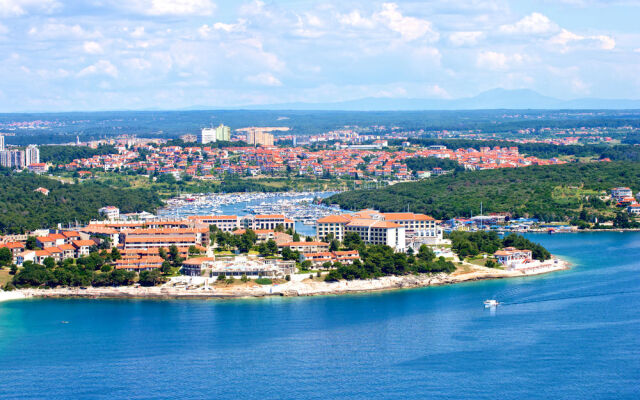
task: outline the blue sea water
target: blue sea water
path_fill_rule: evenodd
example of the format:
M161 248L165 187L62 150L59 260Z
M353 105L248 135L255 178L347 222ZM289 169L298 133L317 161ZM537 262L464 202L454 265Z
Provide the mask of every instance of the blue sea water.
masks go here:
M529 236L575 264L573 270L537 277L467 283L458 285L363 295L221 301L31 300L0 303L0 399L179 399L190 398L329 399L333 398L378 399L640 399L640 233L589 233ZM506 303L494 312L483 309L482 300L493 297Z

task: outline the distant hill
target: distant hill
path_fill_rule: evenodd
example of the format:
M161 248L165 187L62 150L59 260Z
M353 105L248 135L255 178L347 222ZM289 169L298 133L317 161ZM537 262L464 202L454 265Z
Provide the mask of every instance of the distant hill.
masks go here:
M356 111L401 111L424 110L470 110L493 109L640 109L640 100L583 98L571 100L563 100L546 96L532 90L526 89L511 90L498 88L483 92L473 97L454 99L367 98L347 101L327 103L287 103L233 107L250 110L333 110Z

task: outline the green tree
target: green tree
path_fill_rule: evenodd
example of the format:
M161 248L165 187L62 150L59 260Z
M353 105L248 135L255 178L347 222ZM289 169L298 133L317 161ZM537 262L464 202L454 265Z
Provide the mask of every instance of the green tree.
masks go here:
M278 247L276 243L273 239L269 239L266 244L267 250L270 255L276 254L278 251Z
M143 286L155 286L162 283L166 282L166 278L164 278L158 270L153 270L151 271L142 271L139 275L139 284Z
M168 261L164 261L161 266L161 272L164 274L168 274L172 272L172 267L170 262Z
M312 266L312 262L309 260L304 260L300 265L300 267L302 271L306 271L310 270Z
M164 247L160 247L158 251L159 256L165 260L168 260L168 255L166 249Z
M121 254L117 247L113 247L111 250L111 259L115 261L121 259Z
M432 249L428 246L424 244L420 246L417 257L421 260L428 262L430 262L434 260L436 256Z
M329 251L338 251L340 246L340 242L338 240L334 239L330 241Z
M25 246L27 250L34 250L38 248L36 238L32 236L29 236L26 241L26 242Z
M51 257L47 257L43 260L43 264L46 268L50 269L53 269L55 266L55 260Z
M13 256L11 250L5 247L1 248L0 249L0 267L6 266L10 264L13 260Z

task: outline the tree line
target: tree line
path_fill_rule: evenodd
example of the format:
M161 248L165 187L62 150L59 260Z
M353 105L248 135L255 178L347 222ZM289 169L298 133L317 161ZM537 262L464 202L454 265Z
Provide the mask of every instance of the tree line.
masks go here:
M483 231L475 232L470 232L454 231L449 234L452 244L452 249L461 259L476 256L482 253L492 254L501 249L507 247L512 247L522 250L531 250L533 259L543 261L548 260L551 256L549 251L539 244L532 242L524 237L513 233L506 236L502 239L496 232L487 232Z
M613 218L604 203L592 195L578 195L582 190L609 192L612 187L629 186L636 192L640 187L640 163L628 162L595 162L591 163L576 163L560 165L459 172L428 180L398 184L377 190L358 190L337 194L324 200L328 204L336 203L347 209L375 208L383 212L395 212L409 208L413 212L425 213L439 219L477 215L482 202L484 212L508 212L514 217L534 217L544 221L568 221L579 218L582 210L586 210L602 222ZM569 201L554 194L554 188L573 188L578 194Z
M111 187L92 182L73 184L65 184L55 180L29 173L18 173L3 168L0 172L0 232L4 234L22 233L37 229L54 227L59 223L79 222L84 223L99 217L98 209L105 206L112 205L120 208L123 213L146 211L153 212L158 207L162 205L160 198L154 191L145 189L123 189ZM41 187L48 189L50 194L46 195L34 190Z

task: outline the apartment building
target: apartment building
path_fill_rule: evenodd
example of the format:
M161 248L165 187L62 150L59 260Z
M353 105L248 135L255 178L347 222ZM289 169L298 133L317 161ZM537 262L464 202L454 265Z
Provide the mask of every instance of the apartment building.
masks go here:
M111 221L115 221L119 219L120 217L120 211L118 207L112 206L105 206L107 207L103 207L98 210L99 214L104 216L107 220Z
M226 232L230 232L240 228L241 226L239 217L235 215L221 215L219 216L192 216L188 217L188 219L197 223L216 226L220 230Z
M200 227L198 228L158 228L125 230L120 233L120 242L124 244L124 249L168 248L174 245L178 247L205 246L209 245L209 231L208 227Z
M334 263L339 262L344 265L352 264L355 260L360 259L359 252L356 250L349 250L345 251L324 252L304 253L300 255L300 262L311 261L314 268L320 267L327 262Z
M373 210L362 210L354 214L332 215L318 219L316 223L316 234L319 239L326 239L331 233L336 240L343 240L346 232L357 232L364 242L372 244L387 244L397 249L405 249L407 239L423 241L436 241L442 238L442 231L435 219L424 214L408 213L383 213Z
M393 222L373 219L355 218L345 225L345 233L350 232L356 232L364 242L368 244L375 244L386 245L401 251L406 248L406 234L404 226Z
M257 215L253 216L246 216L242 218L242 226L245 228L255 230L275 230L278 226L282 226L284 230L290 229L294 229L295 223L292 219L287 218L283 215Z

